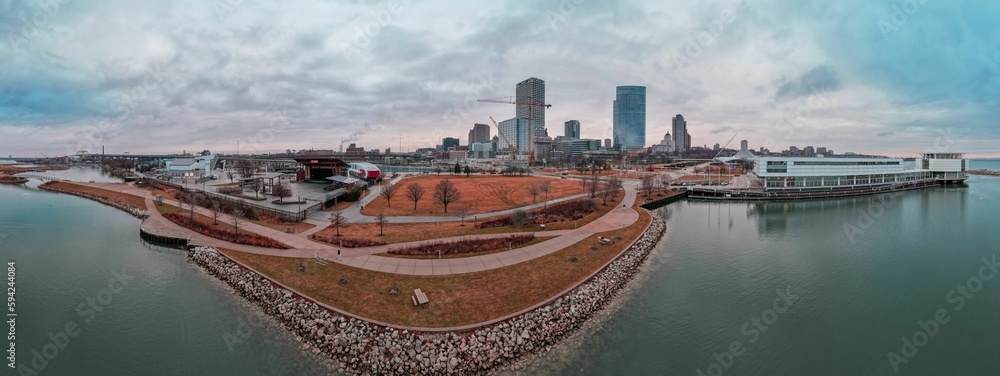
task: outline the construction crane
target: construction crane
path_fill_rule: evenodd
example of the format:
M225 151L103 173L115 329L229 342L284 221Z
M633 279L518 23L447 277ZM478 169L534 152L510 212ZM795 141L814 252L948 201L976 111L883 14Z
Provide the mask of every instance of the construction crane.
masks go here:
M548 108L552 106L551 104L539 103L529 97L527 101L519 101L511 96L510 97L506 97L491 99L478 99L477 102L494 103L521 105L526 105L528 108L528 125L527 150L528 166L530 167L534 157L532 150L532 144L534 143L535 135L534 125L532 117L534 108L539 107Z
M510 142L510 141L505 134L504 134L499 126L492 116L489 116L490 119L493 123L497 129L497 132L500 136L507 144L512 150L513 152L514 158L511 159L516 159L517 151L518 150L516 145Z

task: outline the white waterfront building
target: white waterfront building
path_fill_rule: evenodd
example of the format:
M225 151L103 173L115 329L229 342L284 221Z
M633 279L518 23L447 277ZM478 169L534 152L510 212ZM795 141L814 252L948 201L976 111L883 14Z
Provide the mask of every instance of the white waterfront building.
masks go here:
M881 186L893 188L905 185L937 183L960 183L965 180L968 163L960 153L925 153L922 157L911 162L900 158L824 158L802 157L760 157L755 160L753 174L760 178L766 190L770 191L793 190L815 190L874 188Z

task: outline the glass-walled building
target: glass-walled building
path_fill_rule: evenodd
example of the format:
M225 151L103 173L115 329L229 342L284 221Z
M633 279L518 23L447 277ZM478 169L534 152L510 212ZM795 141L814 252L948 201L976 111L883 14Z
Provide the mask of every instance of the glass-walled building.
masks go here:
M904 169L904 160L892 158L809 158L763 157L756 160L753 173L762 179L766 190L803 189L845 189L864 188L881 185L888 186L925 181L933 181L935 177L932 171L921 169Z
M614 146L624 150L635 150L645 148L646 124L646 86L617 86L616 91L616 98L613 104L613 126Z

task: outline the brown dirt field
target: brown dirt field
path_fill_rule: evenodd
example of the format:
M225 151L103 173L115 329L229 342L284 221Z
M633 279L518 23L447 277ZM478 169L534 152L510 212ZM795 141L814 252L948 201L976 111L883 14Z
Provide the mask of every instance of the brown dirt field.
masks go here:
M579 181L566 179L556 179L535 176L505 177L497 175L448 176L428 175L401 180L396 194L392 200L392 206L388 207L385 199L380 196L364 207L363 214L373 216L377 214L379 210L385 208L386 216L446 216L452 214L444 213L443 208L433 199L434 187L440 180L449 179L462 194L461 200L449 204L449 211L453 213L455 208L465 205L470 208L470 213L485 213L533 204L532 199L525 189L529 184L547 181L552 185L547 199L554 199L584 192ZM482 185L488 183L504 183L515 188L512 197L515 205L511 206L487 194ZM414 211L413 202L408 200L405 194L406 186L415 182L424 187L425 193ZM538 203L545 200L544 194L537 196Z
M597 236L617 236L618 230L596 235L570 247L532 261L489 271L447 276L412 276L375 272L351 267L333 262L326 266L317 265L314 261L243 253L229 250L221 250L226 254L317 300L346 311L369 318L399 325L429 327L444 327L471 324L501 317L522 310L559 293L581 280L613 258L640 234L652 219L646 211L640 211L640 220L624 231L625 240L613 245L603 245L591 251ZM430 301L426 306L414 307L410 297L416 287L426 293ZM396 286L402 293L396 296L389 295L387 291ZM342 278L349 283L342 286L336 282ZM305 272L296 270L300 263L305 266ZM578 262L569 262L574 256Z
M88 186L80 185L62 181L55 181L48 184L53 188L62 189L76 192L80 192L94 195L99 197L111 199L127 203L132 206L143 210L147 210L144 198L137 196Z
M607 206L601 204L601 199L597 198L598 206L594 212L576 221L547 223L544 230L536 225L517 227L510 226L481 229L475 227L474 218L470 218L465 221L465 226L460 226L461 221L426 223L399 224L389 223L384 226L384 236L378 238L379 228L374 224L349 224L340 228L341 235L350 238L381 241L390 244L476 234L506 233L535 231L548 231L572 229L585 225L602 216L619 205L624 195L620 194L616 200L609 200ZM335 229L327 228L314 234L324 238L336 234ZM325 243L311 236L310 240Z

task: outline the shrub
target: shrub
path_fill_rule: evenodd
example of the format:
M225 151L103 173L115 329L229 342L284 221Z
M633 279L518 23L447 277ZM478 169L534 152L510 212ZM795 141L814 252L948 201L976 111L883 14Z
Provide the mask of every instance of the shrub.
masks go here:
M509 246L518 246L534 240L534 234L527 234L523 235L514 235L496 238L482 239L461 240L446 242L427 243L412 247L407 248L390 250L388 254L399 255L436 256L439 249L442 255L449 255L462 254L507 248Z
M342 237L338 237L332 234L328 236L324 236L317 234L313 235L313 239L336 246L341 246L345 248L351 248L368 247L385 245L386 243L382 241Z
M241 187L237 186L223 186L225 187L221 187L217 188L217 192L221 194L240 194L244 191Z
M584 199L565 202L534 210L528 214L529 217L526 223L523 215L524 211L515 211L510 215L478 223L476 228L487 228L509 226L516 225L521 226L532 223L538 224L571 221L580 219L594 212L597 207L596 201L592 199Z
M261 235L247 232L239 232L239 234L229 231L216 228L211 225L205 224L196 220L192 220L189 216L172 213L165 213L164 217L181 226L195 231L207 236L240 244L262 247L284 249L288 249L288 246L275 240Z

